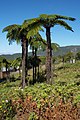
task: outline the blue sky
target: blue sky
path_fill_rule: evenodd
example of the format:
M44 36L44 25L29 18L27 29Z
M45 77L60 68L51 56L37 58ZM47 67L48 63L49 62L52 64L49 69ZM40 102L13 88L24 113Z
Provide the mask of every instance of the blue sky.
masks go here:
M7 26L13 24L22 24L25 19L27 19L37 17L41 14L58 14L62 15L69 16L76 18L76 21L72 22L73 21L65 21L73 28L74 32L74 33L70 31L66 30L62 27L58 26L55 26L55 27L51 29L51 34L52 42L56 42L57 43L61 46L78 45L80 45L80 0L0 0L0 54L10 54L17 53L21 52L21 47L20 45L16 45L16 43L14 43L11 45L10 46L6 38L6 33L2 33L2 29ZM46 38L45 35L45 31L42 36L44 37L42 38Z

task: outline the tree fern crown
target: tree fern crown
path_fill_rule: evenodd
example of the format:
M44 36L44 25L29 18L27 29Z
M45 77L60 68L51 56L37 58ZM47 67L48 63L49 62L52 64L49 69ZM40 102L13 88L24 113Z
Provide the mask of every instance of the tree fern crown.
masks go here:
M57 15L53 15L41 14L39 17L39 19L41 23L45 28L49 27L50 27L50 28L55 26L53 25L59 25L64 26L67 30L71 30L73 32L72 28L64 21L62 20L67 20L74 21L76 19L74 18L65 16Z

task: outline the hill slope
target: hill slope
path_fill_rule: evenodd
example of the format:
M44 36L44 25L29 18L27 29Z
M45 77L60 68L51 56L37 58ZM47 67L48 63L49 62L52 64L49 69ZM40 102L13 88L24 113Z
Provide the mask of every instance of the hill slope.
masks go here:
M80 46L63 46L65 47L61 47L56 51L53 50L53 54L54 56L63 55L67 53L68 52L73 51L71 52L76 52L76 53L80 51ZM38 54L40 56L45 56L46 54L45 50L43 53L43 51L39 51Z
M80 51L80 46L74 45L76 46L68 46L60 47L55 53L53 50L53 54L54 56L63 55L70 51L76 52L76 53ZM21 53L16 53L14 54L10 55L12 54L0 55L0 57L3 57L9 60L13 60L17 58L17 57L21 57L22 56ZM38 51L38 56L45 56L46 54L46 52L44 51ZM31 55L31 52L29 52L29 55Z

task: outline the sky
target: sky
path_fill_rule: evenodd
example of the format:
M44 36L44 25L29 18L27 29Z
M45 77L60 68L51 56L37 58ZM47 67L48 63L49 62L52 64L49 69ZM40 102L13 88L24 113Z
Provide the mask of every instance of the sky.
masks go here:
M21 50L21 45L17 45L16 42L12 43L12 45L9 45L8 40L6 38L6 34L8 33L2 33L3 28L9 25L16 24L22 24L24 20L37 17L41 14L58 14L66 16L69 16L77 19L74 21L65 21L73 28L74 32L69 31L58 25L51 29L51 38L52 42L57 43L61 46L78 45L80 45L80 0L0 0L0 54L6 54L21 53L22 49ZM42 36L45 40L46 38L45 33L46 32L42 33Z

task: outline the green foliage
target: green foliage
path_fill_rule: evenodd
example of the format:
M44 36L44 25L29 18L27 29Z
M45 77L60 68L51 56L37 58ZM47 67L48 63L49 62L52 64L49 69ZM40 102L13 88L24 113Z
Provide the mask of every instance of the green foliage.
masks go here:
M76 112L78 115L78 111L80 102L80 62L78 62L74 64L64 64L64 68L60 69L59 68L60 66L61 68L63 64L58 65L58 64L55 65L56 69L55 70L56 75L57 73L57 77L54 77L54 83L53 85L49 85L44 82L45 83L37 83L33 85L28 86L27 85L23 91L20 86L20 81L11 82L5 83L7 82L1 83L0 84L0 117L4 116L3 115L9 118L15 116L15 120L16 120L16 116L17 114L19 118L25 115L23 113L25 110L25 114L29 119L33 119L35 120L39 119L38 117L42 118L47 119L45 118L44 117L44 112L48 118L51 114L48 114L47 109L48 110L51 112L56 110L56 115L58 111L58 113L60 113L60 116L63 115L61 116L65 115L61 113L65 113L71 116L74 116L76 120L77 119ZM9 102L9 104L2 101L6 101L7 99ZM7 112L4 115L3 110L4 112L6 108ZM62 112L60 112L60 110L64 111ZM70 112L68 111L74 111L72 112L68 113ZM16 107L16 111L15 108L15 106ZM45 113L46 111L47 113ZM53 114L52 116L54 116ZM66 119L68 119L67 117ZM14 111L15 110L15 113ZM13 116L12 115L13 113ZM22 116L19 116L20 115Z
M18 90L18 94L17 94L19 98L20 98L23 102L25 98L24 96L23 89L19 89L21 90Z
M37 120L38 118L38 117L35 112L31 112L29 116L29 119L27 120Z
M15 116L16 112L16 108L13 106L12 101L13 100L7 100L7 98L4 102L3 100L2 103L0 107L0 119L4 120L2 119L9 120L10 120Z
M43 26L45 28L49 27L50 28L55 26L56 25L60 25L64 27L65 29L70 30L73 32L72 28L64 21L62 20L68 20L73 21L76 19L74 18L65 16L57 15L52 14L54 15L52 15L42 14L37 18L35 19L33 23L31 23L32 25L31 24L31 29L33 29L34 27L35 30L39 28L41 26Z
M64 57L64 61L66 62L71 60L75 57L74 56L72 52L70 52L66 53L63 57Z
M40 58L42 66L43 64L44 66L46 59L46 58L47 57L43 56L38 57Z
M80 60L80 53L79 51L76 55L76 59L79 60Z
M21 64L21 57L19 57L15 59L11 64L12 67L17 69L17 67L20 68Z
M33 65L37 67L37 65L38 67L41 61L38 57L32 57L31 60L31 65Z

